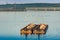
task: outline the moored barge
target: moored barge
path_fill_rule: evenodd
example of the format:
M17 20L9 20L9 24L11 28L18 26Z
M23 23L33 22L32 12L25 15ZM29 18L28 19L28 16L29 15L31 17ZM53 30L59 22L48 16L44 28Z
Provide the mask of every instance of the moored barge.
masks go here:
M20 30L20 33L23 34L32 34L33 29L35 26L35 24L31 23L32 24L27 24L29 25L25 27Z
M23 34L46 34L47 28L48 30L48 25L46 24L36 24L30 23L32 24L27 24L29 25L25 27L20 30L20 33Z

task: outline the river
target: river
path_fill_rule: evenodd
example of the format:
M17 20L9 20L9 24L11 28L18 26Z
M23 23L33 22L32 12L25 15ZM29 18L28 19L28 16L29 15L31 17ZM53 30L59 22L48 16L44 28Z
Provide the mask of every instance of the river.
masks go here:
M2 12L4 11L0 12L0 39L2 40L3 39L4 40L6 36L6 39L10 39L9 38L12 40L14 39L15 40L60 40L59 36L60 38L60 11L19 11L21 12L17 11L14 11L10 12L12 11L6 12L8 11L4 12ZM40 24L43 23L48 24L48 29L46 34L42 36L43 35L39 35L39 38L38 35L28 35L27 37L24 35L20 35L20 29L24 27L30 23Z

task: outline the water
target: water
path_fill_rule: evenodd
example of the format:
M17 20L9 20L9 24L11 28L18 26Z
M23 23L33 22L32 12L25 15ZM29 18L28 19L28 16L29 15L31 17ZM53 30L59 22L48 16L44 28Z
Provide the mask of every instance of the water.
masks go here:
M29 11L23 12L19 11L21 12L0 12L0 40L60 40L60 11ZM43 23L48 24L49 28L48 26L48 30L46 34L42 36L43 35L26 35L28 36L24 35L20 35L20 29L24 27L30 23L34 23L38 24Z

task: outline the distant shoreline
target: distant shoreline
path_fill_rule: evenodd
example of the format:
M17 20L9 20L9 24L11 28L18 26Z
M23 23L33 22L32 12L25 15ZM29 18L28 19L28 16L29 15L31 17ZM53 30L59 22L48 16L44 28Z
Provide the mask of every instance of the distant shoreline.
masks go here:
M0 5L0 11L26 11L30 10L35 11L60 11L60 3L29 3L27 4L10 4Z

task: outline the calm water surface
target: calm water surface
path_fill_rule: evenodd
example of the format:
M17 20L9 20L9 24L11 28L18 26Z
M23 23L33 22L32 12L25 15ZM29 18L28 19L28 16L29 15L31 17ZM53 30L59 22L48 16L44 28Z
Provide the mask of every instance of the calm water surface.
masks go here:
M4 39L9 40L60 40L60 11L28 11L24 12L0 12L0 40L6 40ZM29 24L30 23L40 24L43 23L48 24L49 27L47 32L46 35L26 35L28 36L24 35L20 35L20 31L19 30Z

